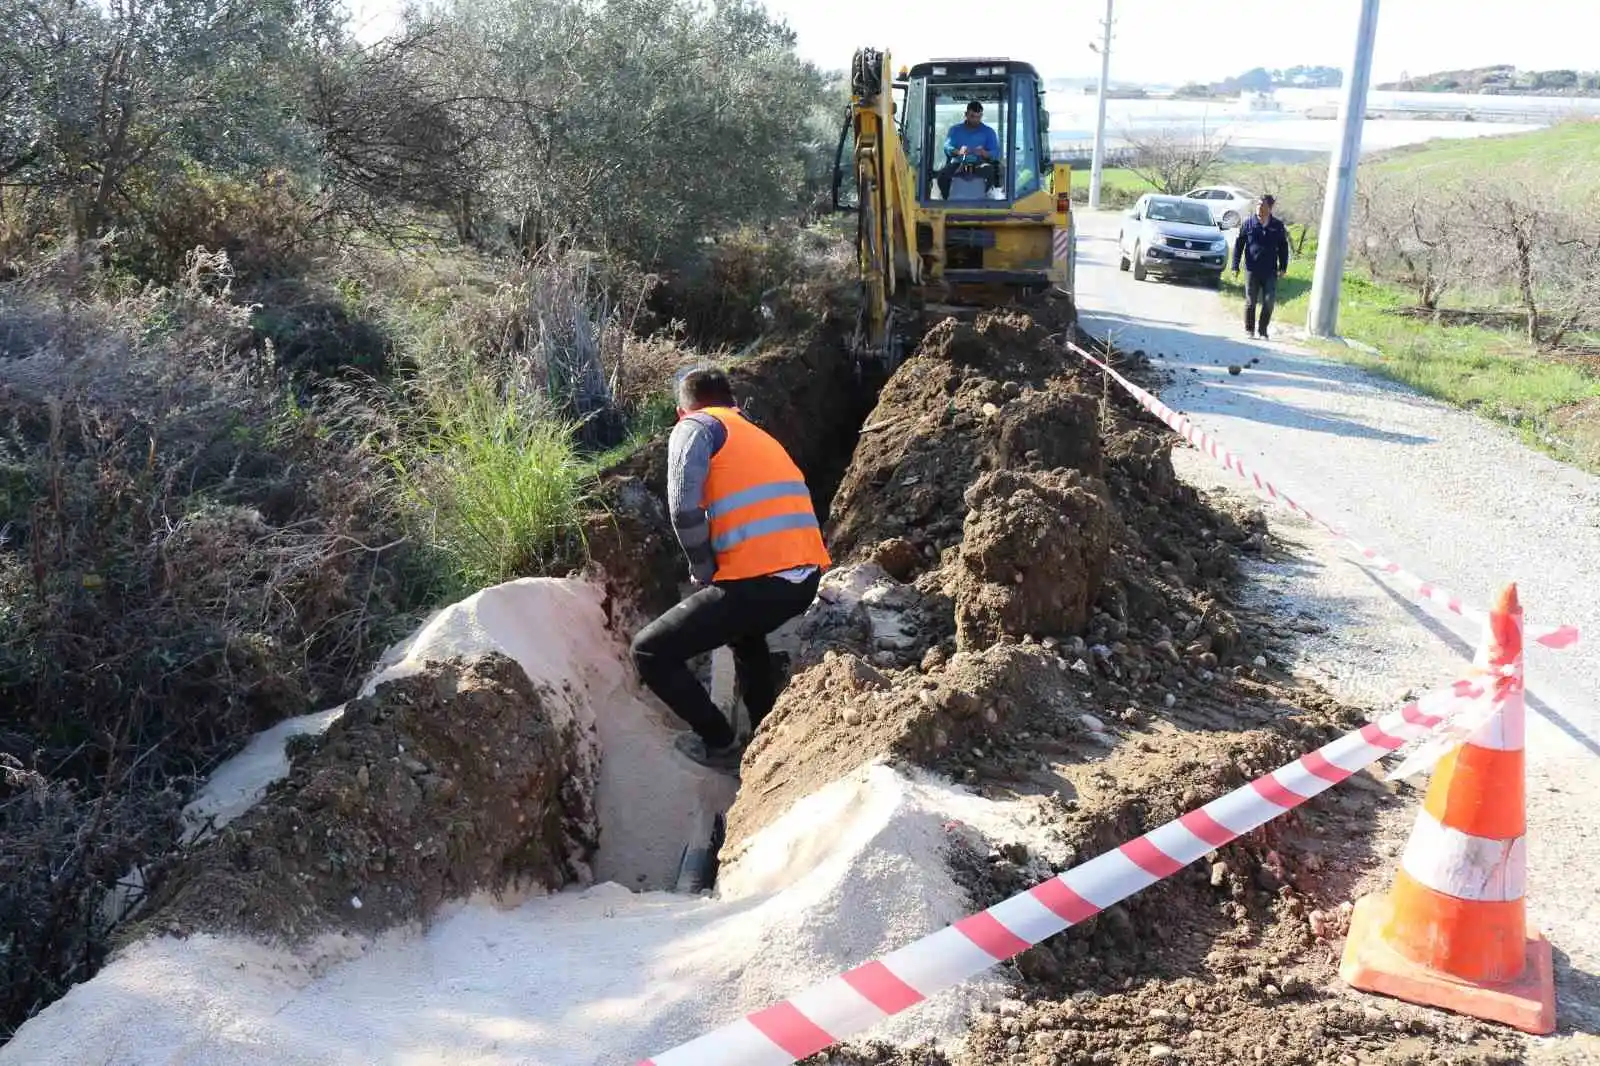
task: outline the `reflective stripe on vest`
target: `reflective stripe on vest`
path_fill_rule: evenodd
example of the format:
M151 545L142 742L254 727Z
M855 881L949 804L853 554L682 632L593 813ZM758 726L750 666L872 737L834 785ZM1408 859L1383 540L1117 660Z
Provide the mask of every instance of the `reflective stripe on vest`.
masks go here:
M713 537L711 542L714 553L722 553L750 539L782 531L819 528L815 515L809 512L774 515L737 525L720 535Z
M727 431L727 439L713 456L701 503L709 520L710 545L716 558L715 580L733 580L762 576L809 564L823 568L831 565L803 475L777 440L729 408L706 408L700 412L717 419Z

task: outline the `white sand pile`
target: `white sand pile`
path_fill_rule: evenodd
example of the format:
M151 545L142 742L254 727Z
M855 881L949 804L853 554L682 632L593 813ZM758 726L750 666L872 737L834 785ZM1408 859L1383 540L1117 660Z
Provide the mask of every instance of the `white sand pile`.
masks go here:
M727 776L704 769L672 750L671 732L685 727L637 686L620 637L606 629L602 588L592 582L529 578L488 588L435 614L413 636L384 656L385 664L361 689L368 696L383 682L418 672L426 661L500 651L516 660L535 682L545 682L570 695L580 725L593 731L598 741L591 757L601 759L597 804L602 843L595 870L596 880L613 880L632 888L668 888L674 883L684 842L701 831L709 812L724 810L733 802L734 784ZM187 837L208 820L220 826L250 807L270 784L289 772L282 745L291 734L324 731L340 714L337 708L284 722L257 737L241 754L220 768L184 812Z
M969 904L941 858L952 819L1051 857L1056 845L1030 829L1027 805L990 803L925 777L870 764L802 801L751 841L722 869L715 898L626 890L637 879L667 884L700 804L731 801L728 784L671 751L669 718L640 695L619 641L604 629L598 589L578 581L523 580L488 590L435 616L384 674L410 673L425 659L498 646L536 677L587 695L574 705L592 715L604 755L601 778L602 852L595 869L607 883L501 907L482 899L451 905L427 934L401 929L375 941L330 936L300 955L232 938L161 939L137 945L26 1024L0 1054L0 1064L154 1064L438 1063L561 1066L635 1062L965 916ZM1004 991L997 973L985 980L933 998L885 1024L873 1035L909 1044L958 1036L975 1001ZM236 766L219 772L202 803L214 813L237 814L260 789ZM264 772L278 769L262 745L247 761Z

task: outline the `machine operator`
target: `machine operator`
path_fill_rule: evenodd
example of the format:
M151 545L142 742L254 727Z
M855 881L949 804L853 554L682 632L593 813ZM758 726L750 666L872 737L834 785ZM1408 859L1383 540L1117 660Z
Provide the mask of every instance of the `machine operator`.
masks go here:
M990 165L985 168L989 184L993 184L994 164L1000 153L999 139L995 130L982 121L983 107L981 101L974 100L968 103L963 122L951 126L944 143L946 165L939 173L937 178L942 199L949 200L951 177L956 168L968 162L974 156Z

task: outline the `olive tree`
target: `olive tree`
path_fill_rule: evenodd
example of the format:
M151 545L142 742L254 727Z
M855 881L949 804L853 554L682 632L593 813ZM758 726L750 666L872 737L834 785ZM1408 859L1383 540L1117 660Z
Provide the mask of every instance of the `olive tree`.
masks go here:
M459 0L412 19L412 31L427 31L451 45L415 65L454 78L457 112L494 113L495 127L484 143L480 197L511 229L518 243L530 250L570 240L621 251L646 263L669 258L720 227L793 212L805 183L807 133L824 96L824 76L795 55L793 32L748 0L719 0L708 7L684 0Z
M70 0L0 0L0 176L12 187L46 190L63 196L74 234L99 237L138 196L185 162L218 169L309 163L311 146L296 119L292 96L316 50L337 40L338 13L331 0L108 0L104 4Z

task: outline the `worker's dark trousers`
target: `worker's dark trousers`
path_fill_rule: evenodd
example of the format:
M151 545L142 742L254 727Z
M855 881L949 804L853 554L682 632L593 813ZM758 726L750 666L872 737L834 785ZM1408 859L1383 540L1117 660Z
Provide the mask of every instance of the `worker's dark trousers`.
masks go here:
M737 682L753 731L770 711L776 699L776 689L766 635L805 610L814 600L821 577L820 571L797 583L771 576L715 583L694 593L642 629L632 641L632 658L642 680L668 707L700 735L709 747L723 747L735 739L732 726L688 668L688 659L723 646L731 646L735 660Z
M1261 272L1247 271L1245 322L1247 332L1257 332L1257 304L1260 303L1259 332L1266 333L1270 323L1275 306L1278 275L1272 270Z

